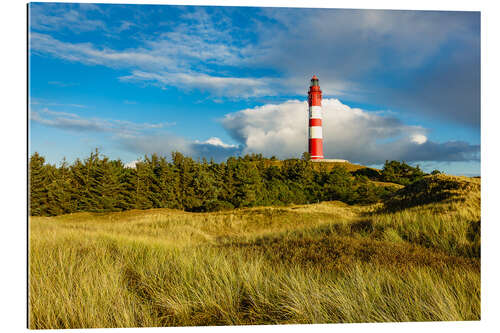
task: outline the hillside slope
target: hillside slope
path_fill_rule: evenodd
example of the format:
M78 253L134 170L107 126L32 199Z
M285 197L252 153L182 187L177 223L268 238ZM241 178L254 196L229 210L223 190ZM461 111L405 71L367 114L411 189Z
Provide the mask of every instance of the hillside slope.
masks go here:
M352 162L315 162L317 163L312 163L313 168L317 171L321 170L330 171L334 168L337 167L341 167L345 168L348 172L353 172L362 169L368 169L373 170L377 172L381 171L380 170L373 168L367 167L363 165L351 163ZM283 161L279 160L275 160L277 161L269 161L269 164L281 167L283 165Z
M210 213L194 213L165 209L138 210L113 213L81 213L50 217L31 217L30 222L30 328L126 327L252 324L455 320L480 320L480 182L474 179L431 175L421 184L404 188L384 204L360 206L334 202L283 207L262 207ZM455 193L444 197L432 197L436 188ZM431 193L432 200L420 200ZM413 202L404 208L402 202Z

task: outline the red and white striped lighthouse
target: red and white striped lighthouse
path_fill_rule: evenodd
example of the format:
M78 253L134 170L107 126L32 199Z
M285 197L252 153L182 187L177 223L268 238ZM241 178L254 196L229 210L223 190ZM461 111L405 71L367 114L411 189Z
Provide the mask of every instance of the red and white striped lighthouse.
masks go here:
M309 140L308 151L312 160L324 159L323 150L322 121L322 112L321 108L322 94L319 84L319 81L316 75L314 75L311 80L310 88L308 94L309 116Z

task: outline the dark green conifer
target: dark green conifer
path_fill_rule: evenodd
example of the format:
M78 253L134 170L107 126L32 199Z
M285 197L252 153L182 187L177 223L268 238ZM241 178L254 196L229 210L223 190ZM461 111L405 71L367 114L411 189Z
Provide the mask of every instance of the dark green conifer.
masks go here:
M45 158L41 156L36 152L31 156L28 167L29 173L29 208L31 215L47 215L49 206L48 187L51 182L49 171L49 169L45 164Z

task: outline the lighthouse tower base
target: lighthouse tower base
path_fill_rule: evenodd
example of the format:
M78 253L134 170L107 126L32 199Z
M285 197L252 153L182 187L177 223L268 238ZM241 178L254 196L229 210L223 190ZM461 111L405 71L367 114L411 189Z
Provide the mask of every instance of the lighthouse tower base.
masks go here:
M341 163L349 163L349 161L348 160L340 159L312 159L309 161L314 162L323 162L330 163L334 162Z

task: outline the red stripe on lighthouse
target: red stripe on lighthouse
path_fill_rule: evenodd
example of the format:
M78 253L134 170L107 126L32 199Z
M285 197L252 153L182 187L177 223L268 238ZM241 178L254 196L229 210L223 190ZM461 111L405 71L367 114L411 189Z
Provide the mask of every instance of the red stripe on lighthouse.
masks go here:
M322 126L322 119L315 119L311 118L313 119L309 119L309 126Z
M312 86L310 87L309 96L309 105L312 106L321 106L321 91L319 87L320 86Z
M321 139L309 139L309 151L311 159L322 159L324 158L323 153L323 140Z

